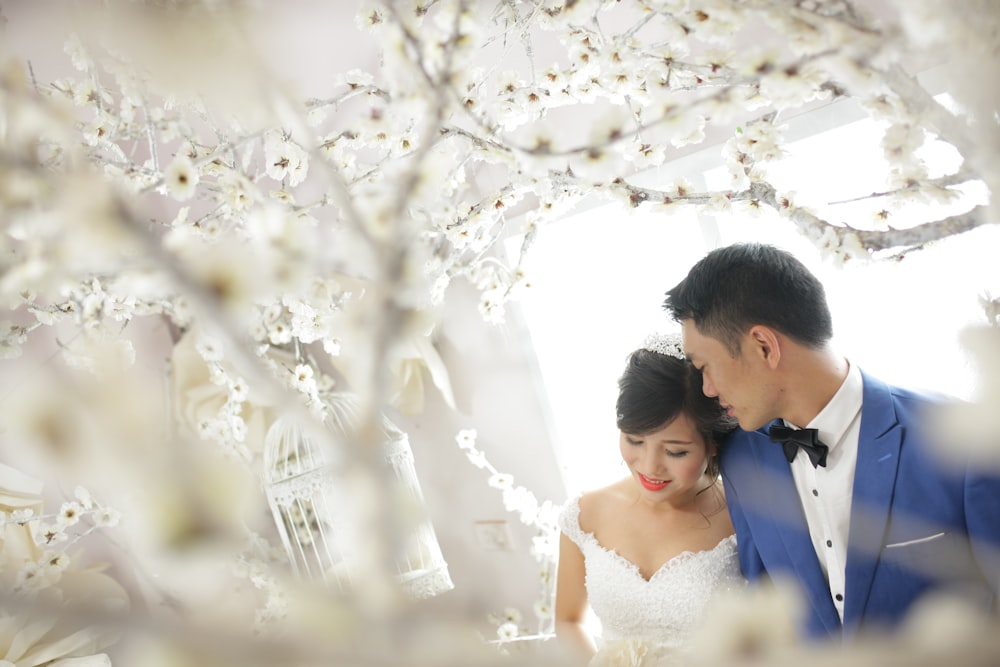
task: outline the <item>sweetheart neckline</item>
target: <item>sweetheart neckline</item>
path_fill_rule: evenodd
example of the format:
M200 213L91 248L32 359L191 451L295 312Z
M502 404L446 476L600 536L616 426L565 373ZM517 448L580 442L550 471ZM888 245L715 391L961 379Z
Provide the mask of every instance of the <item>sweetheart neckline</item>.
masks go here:
M623 556L614 549L610 549L601 544L593 533L583 531L586 536L602 551L616 558L648 585L661 573L671 568L675 563L688 561L694 558L711 554L715 552L728 542L735 542L735 533L722 538L713 548L700 550L685 550L666 560L647 578L642 573L638 565Z

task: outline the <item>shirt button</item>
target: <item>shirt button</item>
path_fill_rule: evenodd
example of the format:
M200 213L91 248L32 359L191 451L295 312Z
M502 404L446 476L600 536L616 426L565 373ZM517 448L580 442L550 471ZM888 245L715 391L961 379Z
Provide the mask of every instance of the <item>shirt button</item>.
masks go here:
M838 594L835 595L835 598L838 602L843 601L844 598L843 595L838 593Z
M828 547L832 547L833 544L831 540L827 540L826 543L826 544Z
M812 492L813 495L817 497L818 497L819 494L818 491L819 490L813 489Z

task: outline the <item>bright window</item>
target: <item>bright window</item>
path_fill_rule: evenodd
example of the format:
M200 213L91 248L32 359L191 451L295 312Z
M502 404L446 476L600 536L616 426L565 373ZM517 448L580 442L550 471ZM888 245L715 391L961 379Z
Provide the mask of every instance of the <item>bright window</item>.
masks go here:
M581 210L544 228L529 255L532 289L516 304L530 333L551 412L555 445L569 495L614 481L625 474L618 451L618 434L615 424L616 383L626 356L651 332L677 329L661 308L664 295L705 252L720 245L749 240L773 243L798 255L825 283L833 315L836 347L865 370L893 384L934 390L969 399L974 393L976 377L957 340L964 325L985 320L977 297L1000 294L1000 280L993 257L1000 244L1000 231L993 226L942 241L895 262L836 267L823 260L818 250L787 221L768 211L750 220L745 214L706 215L691 207L677 207L668 213L640 210L628 213L616 205L601 205ZM789 144L789 156L768 169L769 178L780 191L794 191L797 201L840 201L869 195L884 169L880 147L881 129L866 119L811 133ZM728 179L715 146L643 176L650 184L667 185L682 176L696 188L727 189ZM879 199L815 208L822 218L869 228ZM971 187L963 200L946 207L907 209L913 220L889 219L899 227L966 209L984 199L984 193ZM924 158L929 165L948 169L956 158L949 146L932 143L924 147ZM516 257L521 238L510 238L507 249Z

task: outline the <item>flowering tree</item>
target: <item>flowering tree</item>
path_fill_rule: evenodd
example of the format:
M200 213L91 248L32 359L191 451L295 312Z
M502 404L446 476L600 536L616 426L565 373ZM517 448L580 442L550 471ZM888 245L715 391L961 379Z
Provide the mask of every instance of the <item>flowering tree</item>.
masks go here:
M278 415L295 415L319 432L333 387L347 388L363 400L356 439L336 445L381 485L374 448L385 408L419 409L413 394L414 367L425 367L447 396L447 376L432 346L438 308L456 279L477 287L484 319L502 321L504 305L530 284L525 269L499 260L493 244L513 227L525 233L522 260L545 225L586 197L606 197L628 207L700 206L749 212L771 208L835 259L857 261L894 256L998 220L987 198L957 214L899 224L895 212L915 201L951 201L964 184L1000 187L997 36L1000 14L989 0L861 2L842 0L409 0L360 3L356 26L381 59L378 71L332 71L333 95L300 99L268 69L261 43L267 11L248 2L109 2L76 17L65 45L71 75L41 82L20 53L6 53L0 67L1 350L8 368L2 403L4 454L53 466L123 512L118 540L133 568L127 584L141 614L102 610L99 618L150 636L164 664L181 664L172 643L194 652L208 650L207 636L236 639L212 647L218 660L238 660L251 627L262 641L257 660L296 651L300 663L344 657L383 664L405 660L407 650L379 640L402 615L389 590L331 603L284 580L281 556L261 534L263 435ZM841 224L768 180L767 164L783 155L782 123L791 111L851 98L886 129L882 144L890 169L868 194L873 218ZM640 187L632 177L710 139L719 141L733 180L725 190L699 193L684 183ZM41 567L56 582L65 562L49 558L42 529L16 565L20 582ZM953 146L962 159L954 173L933 174L917 151L930 136ZM945 68L951 103L940 102L914 77L912 62ZM19 604L52 615L43 597L9 595L3 601L11 625ZM80 504L100 527L114 523L104 505ZM423 643L424 654L468 665L452 651ZM10 514L5 525L23 528L30 517ZM381 524L392 525L392 508L380 508ZM359 634L362 618L380 621Z

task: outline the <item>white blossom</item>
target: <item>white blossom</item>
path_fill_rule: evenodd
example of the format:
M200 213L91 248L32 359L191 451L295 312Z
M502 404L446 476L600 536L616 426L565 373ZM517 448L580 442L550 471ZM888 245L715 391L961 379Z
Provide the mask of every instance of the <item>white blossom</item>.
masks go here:
M255 202L261 199L260 195L253 183L240 173L226 169L217 179L217 184L220 189L220 200L231 215L237 215L245 211Z
M95 147L114 138L117 132L118 120L104 112L100 111L95 114L94 118L85 124L82 129L82 136L86 144Z
M22 524L28 522L35 516L35 512L33 508L27 507L29 508L24 508L15 510L10 513L10 520L16 523Z
M511 488L513 485L513 478L511 475L504 473L495 473L488 479L488 485L493 488L502 489Z
M815 67L807 65L800 66L782 66L776 67L761 77L760 82L760 90L761 96L777 109L793 108L826 95L820 87L823 81L821 71Z
M501 324L504 322L505 312L504 306L505 300L503 289L493 289L491 290L486 290L482 292L478 308L481 315L485 321L495 324Z
M523 619L523 616L520 610L515 607L507 607L503 609L502 617L503 621L516 624L520 624Z
M23 351L21 346L28 339L25 330L9 321L0 321L0 359L13 359L21 356Z
M16 574L14 584L15 590L31 590L43 586L45 579L43 571L38 563L29 561L23 564Z
M462 429L456 436L456 440L460 448L465 450L474 448L478 437L476 429Z
M289 186L294 187L300 184L308 175L309 159L304 149L280 132L271 132L266 135L264 143L264 157L267 175L277 181L287 180Z
M93 498L89 490L82 486L77 486L74 490L74 496L83 509L90 510L94 505Z
M223 348L218 340L214 337L203 334L196 339L195 348L201 356L207 362L216 362L221 361L224 357L224 353Z
M238 377L230 380L229 385L229 401L236 403L241 403L247 400L249 395L249 387L244 379Z
M544 621L553 618L554 614L554 607L546 600L539 600L534 603L533 608L534 613L539 619Z
M305 364L297 364L292 375L292 386L301 392L307 394L311 394L315 392L317 387L312 366Z
M70 560L68 556L63 553L47 553L43 555L43 566L46 578L50 580L60 575L69 566Z
M187 156L178 155L171 163L164 172L164 183L169 194L178 201L187 201L195 195L200 178L197 170L192 162Z
M69 501L62 504L59 511L57 518L58 525L64 528L78 523L84 510L80 503L73 501Z
M119 524L121 517L121 513L116 509L108 507L100 507L92 515L96 526L103 528L112 528Z
M519 636L520 631L516 623L510 622L506 622L497 627L497 636L502 641L509 641Z
M706 211L714 213L728 213L732 211L731 193L727 192L716 192L711 195L709 202L705 207Z
M626 152L624 154L625 159L631 162L637 170L642 170L662 165L666 158L666 149L664 145L658 142L650 143L644 143L640 141L629 142Z
M710 43L723 44L729 42L740 27L742 17L732 3L725 0L703 0L691 8L685 16L685 24L692 28L695 36Z
M818 243L824 258L830 261L835 265L841 266L850 261L868 261L871 257L868 250L864 247L856 233L831 226L826 226L823 235Z

